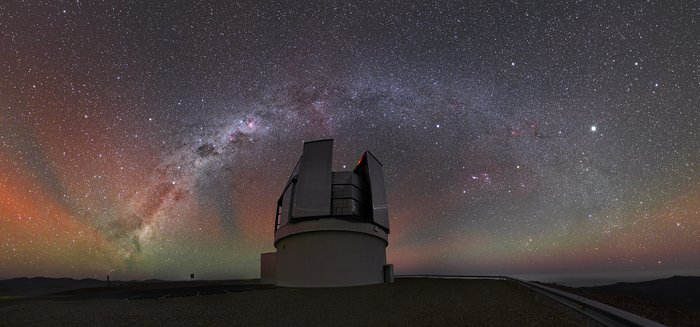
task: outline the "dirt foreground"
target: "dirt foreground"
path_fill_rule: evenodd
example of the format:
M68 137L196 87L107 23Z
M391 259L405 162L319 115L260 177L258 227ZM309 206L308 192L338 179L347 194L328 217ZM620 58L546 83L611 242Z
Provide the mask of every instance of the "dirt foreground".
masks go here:
M581 326L586 321L572 310L510 282L490 280L399 279L396 283L342 288L280 288L256 290L236 293L156 299L129 300L121 299L100 299L65 301L42 300L0 301L0 326L218 326L437 326L461 325L465 326Z

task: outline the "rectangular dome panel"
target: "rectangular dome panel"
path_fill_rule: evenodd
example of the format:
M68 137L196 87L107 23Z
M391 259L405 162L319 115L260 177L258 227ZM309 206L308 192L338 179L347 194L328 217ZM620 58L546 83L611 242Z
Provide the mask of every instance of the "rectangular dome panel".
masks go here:
M352 184L353 177L353 173L350 171L344 171L340 172L333 172L332 175L332 184Z
M331 139L304 143L303 152L300 163L298 178L295 189L293 198L294 203L291 221L298 219L326 216L331 215L331 193L332 171L332 154L333 140Z
M372 206L373 218L374 223L385 228L388 233L389 229L389 221L387 201L384 179L383 168L382 164L367 150L365 154L367 162L367 167L368 171Z
M277 219L275 229L276 229L285 225L289 222L292 211L292 204L293 194L295 189L298 176L301 159L300 157L293 171L288 180L283 193L278 202L277 215Z

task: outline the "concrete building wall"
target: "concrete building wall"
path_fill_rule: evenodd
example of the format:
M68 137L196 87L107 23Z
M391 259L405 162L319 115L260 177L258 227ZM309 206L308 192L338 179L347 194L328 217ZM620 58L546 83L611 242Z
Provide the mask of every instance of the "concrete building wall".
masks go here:
M337 230L325 230L300 233L287 236L278 240L276 244L276 265L277 269L276 278L277 285L296 287L328 287L362 285L382 283L384 280L383 267L386 263L385 248L387 244L385 240L380 237L366 233Z
M276 284L276 252L271 252L269 253L261 253L261 262L260 273L261 279L260 284Z

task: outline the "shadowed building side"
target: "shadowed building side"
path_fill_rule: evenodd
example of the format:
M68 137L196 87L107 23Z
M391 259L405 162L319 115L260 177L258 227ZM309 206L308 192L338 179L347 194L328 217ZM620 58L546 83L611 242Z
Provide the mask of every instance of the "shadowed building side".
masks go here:
M261 278L263 282L284 286L307 287L321 287L375 284L393 280L392 265L386 265L386 248L388 244L389 224L382 164L367 150L352 171L332 172L332 154L333 140L321 140L304 143L303 153L291 175L278 202L275 224L275 253L266 253L261 256Z

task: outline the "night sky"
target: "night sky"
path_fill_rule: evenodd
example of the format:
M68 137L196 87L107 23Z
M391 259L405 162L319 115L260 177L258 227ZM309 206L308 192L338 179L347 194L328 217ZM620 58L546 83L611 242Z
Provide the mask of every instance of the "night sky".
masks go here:
M45 276L184 279L194 272L201 278L257 278L260 253L272 251L276 202L302 150L302 141L335 138L334 170L351 170L366 148L384 164L391 222L388 260L398 273L520 274L527 273L608 273L630 271L700 271L700 3L691 1L568 1L544 5L530 1L450 1L388 4L339 1L266 3L181 1L177 3L9 0L0 6L0 277Z

